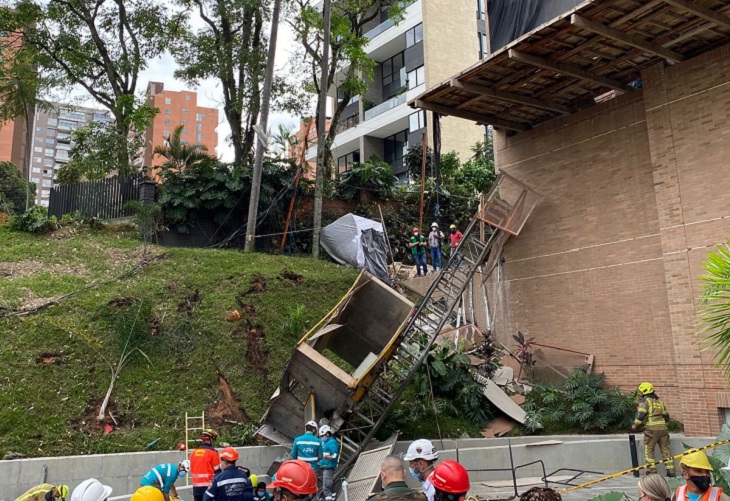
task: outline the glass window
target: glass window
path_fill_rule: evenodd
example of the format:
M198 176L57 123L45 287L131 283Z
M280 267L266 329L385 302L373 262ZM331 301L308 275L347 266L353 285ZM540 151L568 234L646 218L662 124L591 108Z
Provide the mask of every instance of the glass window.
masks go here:
M185 99L186 101L190 101L190 95L185 95Z
M201 142L204 138L204 134L198 133L196 136L196 140L197 142Z
M53 166L54 164L54 159L50 158L46 159L45 159L43 163L45 167L46 166Z
M165 119L164 121L164 125L170 125L170 119Z
M414 132L423 128L426 127L426 117L425 110L419 110L418 112L412 113L409 117L409 132Z
M181 113L189 113L189 110L187 109L181 109Z
M53 138L46 138L46 144L50 145L54 145L55 143L55 139Z
M182 125L188 124L188 119L182 119L181 122Z
M56 126L58 125L58 121L56 118L52 118L48 120L48 125L51 126Z
M62 119L58 121L58 126L61 127L73 130L76 130L78 127L78 123L75 121Z
M477 19L481 20L485 20L485 0L477 0Z
M170 110L169 108L165 108L164 112L166 113L164 114L170 114Z
M167 105L171 104L171 98L165 98L165 104L169 104Z
M423 27L422 23L420 23L406 32L406 49L422 41L423 39Z
M381 63L382 73L382 85L385 86L390 84L397 80L401 69L405 67L404 60L404 55L402 51L391 58Z
M38 167L33 167L32 169L32 173L40 173L41 171L42 170Z
M197 115L196 113L196 121L202 121L205 117L205 115L203 114L198 113Z
M34 147L34 152L38 153L42 153L43 151L43 147L37 146Z
M351 169L353 165L360 162L360 150L356 150L346 155L342 156L338 158L338 172L341 173Z
M408 138L408 130L404 130L391 136L384 138L384 160L391 164L403 158L404 152L408 145L407 136Z
M46 133L47 137L55 137L56 135L56 130L54 129L48 129Z
M42 163L43 159L42 157L33 157L34 162L37 163Z
M199 124L196 124L196 131L201 132L202 132L203 128L203 125L201 123L197 123Z
M43 169L43 173L44 175L48 175L49 172L48 169Z
M54 156L55 151L53 150L55 149L45 149L45 156Z
M40 178L34 177L33 176L32 181L36 185L40 183Z
M425 71L424 66L421 66L409 72L408 71L407 79L408 85L408 89L412 89L421 85L425 83Z
M488 49L487 38L486 34L482 33L478 33L479 51L479 58L481 59L485 58L488 54L487 55Z
M36 131L39 132L44 132L44 127L36 127Z
M52 185L52 180L48 179L44 179L43 182L43 186L46 187L51 187Z
M181 140L181 144L188 144L188 141L186 140Z

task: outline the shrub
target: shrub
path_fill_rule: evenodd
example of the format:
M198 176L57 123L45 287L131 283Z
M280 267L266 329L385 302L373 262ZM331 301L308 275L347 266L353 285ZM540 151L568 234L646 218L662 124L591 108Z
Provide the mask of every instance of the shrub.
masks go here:
M32 206L29 210L22 214L12 218L10 227L12 231L17 231L33 233L45 233L53 231L59 227L58 221L55 216L48 218L48 212L46 208L42 206Z

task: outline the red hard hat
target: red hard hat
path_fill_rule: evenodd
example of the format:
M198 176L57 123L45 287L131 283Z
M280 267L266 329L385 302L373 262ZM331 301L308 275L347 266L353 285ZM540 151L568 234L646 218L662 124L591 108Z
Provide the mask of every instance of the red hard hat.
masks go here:
M419 230L419 228L415 227L414 227L412 231L414 232L418 232Z
M239 455L237 451L232 447L225 447L220 454L220 458L225 460L229 462L234 462L239 459Z
M266 487L271 488L283 488L288 490L297 495L310 495L317 492L317 482L316 475L312 467L304 461L300 460L290 460L283 462L276 474L276 479Z
M469 491L470 485L468 474L465 468L457 462L452 460L444 460L435 467L431 480L431 482L435 488L441 491L452 494L463 494Z

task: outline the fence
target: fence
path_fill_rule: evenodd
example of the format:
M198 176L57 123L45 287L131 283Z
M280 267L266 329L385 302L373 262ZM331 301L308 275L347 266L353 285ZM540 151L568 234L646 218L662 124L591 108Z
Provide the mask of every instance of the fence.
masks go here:
M131 216L132 212L123 208L127 202L140 199L140 188L145 176L141 173L125 177L117 177L81 182L65 186L56 186L51 189L49 203L49 215L59 218L66 214L77 212L83 217L94 217L105 220Z

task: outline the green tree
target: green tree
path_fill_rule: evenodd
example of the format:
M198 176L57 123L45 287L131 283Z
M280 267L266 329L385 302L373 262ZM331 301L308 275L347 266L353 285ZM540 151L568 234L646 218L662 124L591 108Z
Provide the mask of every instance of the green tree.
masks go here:
M214 161L215 159L207 153L207 147L201 144L187 144L180 138L184 129L184 125L180 125L175 128L170 136L164 138L164 142L162 146L156 146L153 153L167 159L163 165L163 169L171 169L180 170L192 167L201 163Z
M700 299L700 317L704 325L700 332L704 336L704 342L716 349L715 363L723 369L726 375L730 376L730 328L730 243L716 247L716 251L710 251L703 265L705 274L701 276L702 288Z
M25 209L28 197L34 198L35 194L35 185L23 178L20 171L16 165L10 162L0 162L0 212L6 212L10 214L22 214Z
M396 179L391 166L374 155L366 162L353 165L352 168L341 174L338 185L338 189L342 197L349 200L357 198L360 204L364 205L368 204L372 197L377 194L381 197L388 197L391 193Z

